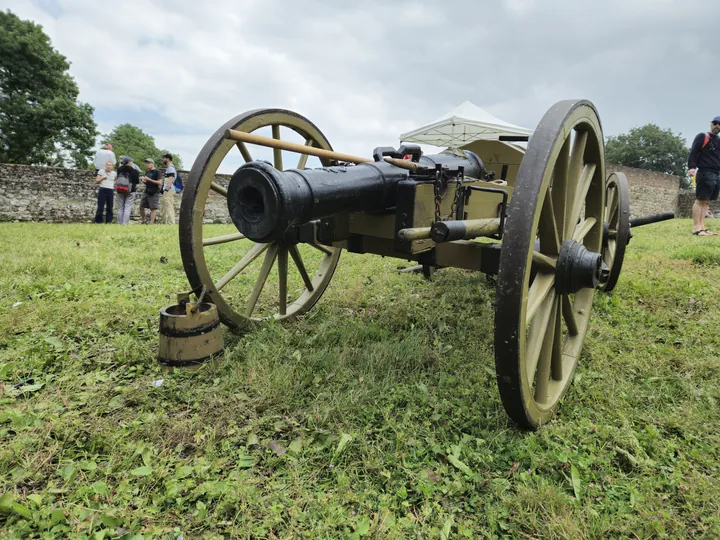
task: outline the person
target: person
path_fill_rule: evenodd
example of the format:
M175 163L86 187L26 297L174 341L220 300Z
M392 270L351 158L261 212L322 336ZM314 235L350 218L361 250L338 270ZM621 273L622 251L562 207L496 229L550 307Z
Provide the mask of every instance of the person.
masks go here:
M105 213L105 223L111 223L113 218L113 197L116 174L113 161L107 160L103 169L97 172L95 182L99 187L97 197L97 209L95 217L95 223L103 223L103 213Z
M696 196L692 211L693 217L693 234L699 236L716 236L716 232L706 229L705 220L711 201L717 200L720 193L720 135L720 116L716 116L711 122L709 132L697 134L693 141L688 158L688 171L691 176L695 176Z
M145 158L145 165L147 169L146 173L143 178L143 182L145 185L145 193L140 204L141 224L154 224L157 210L159 205L160 197L160 192L162 181L160 172L155 168L153 159ZM150 210L149 219L145 211L146 208Z
M160 206L161 218L161 223L175 225L175 190L173 186L175 180L178 175L173 163L173 156L168 153L163 156L162 160L165 167L164 180L162 190L162 197Z
M137 170L132 165L132 158L123 155L120 166L117 172L117 176L125 175L129 180L131 187L130 193L116 193L118 208L118 214L117 223L123 225L129 225L131 209L139 181L139 176Z
M97 175L100 171L104 171L106 162L111 161L114 169L117 162L114 152L111 150L113 149L112 145L108 143L98 150L95 155L93 161L95 168L95 174Z
M138 173L139 176L142 172L141 168L136 164L132 158L130 158L130 164ZM120 156L120 160L122 163L122 161L125 157L129 157L122 155L124 156Z

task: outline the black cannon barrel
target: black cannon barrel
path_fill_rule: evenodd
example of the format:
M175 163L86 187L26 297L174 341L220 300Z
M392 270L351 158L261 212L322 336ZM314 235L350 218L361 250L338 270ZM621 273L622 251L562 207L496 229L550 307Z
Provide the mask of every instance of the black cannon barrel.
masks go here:
M630 227L636 227L659 222L667 220L674 219L675 215L673 211L669 211L630 219Z
M338 166L306 170L292 169L282 172L262 160L243 164L233 175L228 187L227 199L230 216L237 229L248 238L257 242L267 242L280 239L289 228L314 220L351 212L374 211L396 206L397 183L408 178L408 170L404 169L383 161L363 163L353 166ZM484 167L479 157L472 152L464 151L464 157L450 152L420 157L420 164L434 168L437 164L454 171L463 166L466 177L482 178Z

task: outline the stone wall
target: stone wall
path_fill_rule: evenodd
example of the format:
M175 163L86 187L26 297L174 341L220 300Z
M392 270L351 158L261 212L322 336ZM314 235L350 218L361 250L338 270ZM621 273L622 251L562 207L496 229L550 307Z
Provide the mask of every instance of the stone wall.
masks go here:
M692 207L695 201L695 190L683 190L678 194L677 215L679 217L692 217ZM712 201L710 205L710 210L715 214L720 213L720 200L716 201Z
M676 211L678 202L679 180L676 176L612 164L607 164L606 169L607 176L613 172L622 172L627 176L630 192L630 208L632 218L666 211Z
M97 204L97 186L94 182L94 171L5 164L0 164L0 221L76 222L90 222L94 220ZM229 222L225 198L210 191L205 216L205 222ZM140 182L131 211L131 220L139 223L139 205L145 186ZM215 180L219 185L227 186L230 177L226 175L217 175ZM179 215L181 196L175 196L176 222ZM181 176L186 180L189 173L185 171L180 171ZM113 212L116 217L116 204Z
M94 220L97 188L93 180L93 171L18 165L0 164L0 221L90 222ZM685 198L681 198L681 209L678 205L678 193L679 179L673 176L637 169L609 164L607 168L608 173L616 171L625 172L630 186L631 214L637 216L678 209L681 216L688 215ZM211 192L206 207L205 222L229 222L225 198ZM136 223L139 219L139 202L145 186L140 183L130 218ZM215 182L226 187L230 178L226 175L217 175ZM179 211L181 197L176 196L176 219ZM188 171L180 171L184 179L188 177Z

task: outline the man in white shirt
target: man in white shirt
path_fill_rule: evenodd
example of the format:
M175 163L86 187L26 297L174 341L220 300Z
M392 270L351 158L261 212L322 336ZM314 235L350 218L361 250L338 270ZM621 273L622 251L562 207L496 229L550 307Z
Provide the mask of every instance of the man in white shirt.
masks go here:
M107 162L111 161L114 167L117 162L114 152L112 150L112 145L108 143L96 152L93 162L96 170L95 172L97 176L99 171L103 171Z
M115 181L117 174L113 169L115 164L109 160L105 164L104 168L97 172L95 183L99 185L97 197L97 209L95 219L95 223L103 223L103 214L105 214L105 223L111 223L113 218L113 200Z

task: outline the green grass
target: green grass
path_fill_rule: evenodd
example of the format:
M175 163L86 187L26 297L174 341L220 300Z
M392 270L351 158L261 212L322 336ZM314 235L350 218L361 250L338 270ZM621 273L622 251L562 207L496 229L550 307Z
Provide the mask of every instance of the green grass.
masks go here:
M692 237L688 220L677 220L636 229L618 287L611 295L598 294L578 373L555 421L536 432L519 431L507 420L495 385L492 336L494 289L483 275L455 270L438 271L432 282L394 271L403 261L344 253L333 282L314 310L295 324L270 325L240 337L225 331L226 359L196 371L163 372L156 363L158 312L187 287L174 227L12 224L0 225L0 516L0 537L147 538L153 537L374 538L512 538L720 537L720 410L720 237ZM219 235L229 228L213 225Z

